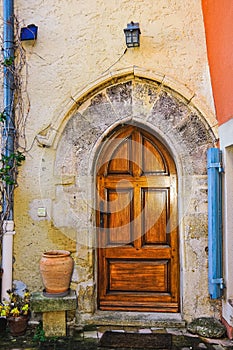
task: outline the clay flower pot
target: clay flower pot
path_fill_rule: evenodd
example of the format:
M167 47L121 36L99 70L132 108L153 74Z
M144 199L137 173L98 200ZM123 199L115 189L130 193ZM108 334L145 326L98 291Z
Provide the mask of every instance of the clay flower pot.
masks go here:
M8 320L8 327L9 325L10 332L13 336L17 336L24 335L27 329L28 321L29 317L27 316L19 316L17 317L9 317Z
M40 271L45 290L44 294L48 296L52 295L57 296L64 296L68 294L70 282L73 270L74 263L69 251L61 250L52 250L47 252L43 253L42 257L40 261Z

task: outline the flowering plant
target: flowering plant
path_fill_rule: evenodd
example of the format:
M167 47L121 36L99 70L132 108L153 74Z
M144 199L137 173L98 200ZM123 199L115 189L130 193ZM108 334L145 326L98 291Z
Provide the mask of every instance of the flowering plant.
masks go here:
M0 306L0 313L4 313L6 317L8 317L29 316L30 312L30 294L28 290L25 290L24 294L22 296L18 294L12 289L13 290L8 290L7 292L9 296L9 301L6 301L6 302ZM2 310L1 307L1 306L2 306Z
M9 305L6 305L2 303L0 305L0 317L7 317L9 315L9 311L10 311Z

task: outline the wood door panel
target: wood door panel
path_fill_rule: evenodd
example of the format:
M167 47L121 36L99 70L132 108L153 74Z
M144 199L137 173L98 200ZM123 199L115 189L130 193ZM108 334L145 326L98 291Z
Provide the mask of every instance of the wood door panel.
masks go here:
M156 189L158 188L150 188L142 189L142 197L143 205L142 203L143 211L143 217L142 228L144 244L149 244L168 243L167 227L167 223L169 215L169 189Z
M127 126L112 135L102 151L97 164L97 202L96 221L100 228L98 234L98 308L104 310L174 312L179 312L179 254L177 216L177 184L176 167L169 153L159 141L145 131L133 126Z
M107 245L118 244L123 244L130 243L132 240L131 224L130 224L133 219L131 207L132 193L132 189L116 190L107 189L107 213L108 213L107 217L108 239Z
M132 158L131 153L131 138L127 138L127 139L120 143L115 150L111 156L111 160L109 162L108 169L108 173L110 174L114 174L121 173L128 174L132 173L132 169L131 158Z
M108 260L109 278L109 292L115 291L140 292L168 292L168 260L147 261L135 260L136 261L120 260Z
M166 162L165 162L164 158L161 153L154 144L146 138L143 138L142 142L144 147L141 149L143 149L142 160L142 168L144 173L162 173L166 174L167 172Z

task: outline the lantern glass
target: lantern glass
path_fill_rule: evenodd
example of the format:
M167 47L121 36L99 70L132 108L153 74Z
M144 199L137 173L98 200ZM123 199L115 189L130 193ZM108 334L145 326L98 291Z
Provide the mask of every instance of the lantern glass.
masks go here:
M133 31L132 34L132 41L134 46L139 46L139 36L138 31Z

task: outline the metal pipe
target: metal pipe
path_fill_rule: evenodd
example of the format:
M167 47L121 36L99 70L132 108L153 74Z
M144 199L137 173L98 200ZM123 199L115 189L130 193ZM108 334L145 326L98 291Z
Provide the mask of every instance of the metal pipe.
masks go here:
M2 266L3 272L2 277L1 300L9 300L9 296L6 291L12 288L12 279L13 257L13 237L15 233L14 230L14 222L10 220L5 220L4 225L3 231L4 231L2 242Z
M218 148L209 148L207 155L208 181L208 278L209 292L211 299L216 299L221 297L223 293L224 283L223 279L222 264L222 195L221 174L223 171L222 169L221 152Z
M4 68L3 87L4 101L4 114L6 118L3 129L2 136L2 144L4 156L9 156L14 153L15 124L14 111L14 0L3 0L3 51L4 60L3 64ZM12 269L14 225L13 218L14 192L14 184L9 184L5 182L4 186L3 201L3 216L4 221L3 226L2 253L2 267L3 271L2 280L2 298L7 297L6 290L12 288Z
M15 122L14 119L14 54L14 0L3 0L3 39L4 63L3 61L4 69L4 79L3 83L4 103L4 113L6 117L3 130L2 140L4 149L3 152L6 157L14 153ZM14 185L6 183L5 186L4 205L3 203L4 219L7 220L13 220L13 199Z

